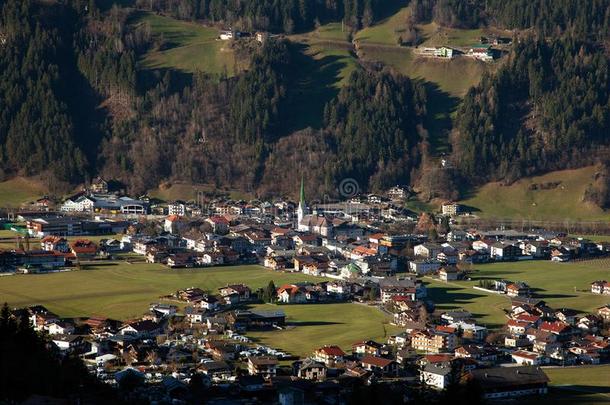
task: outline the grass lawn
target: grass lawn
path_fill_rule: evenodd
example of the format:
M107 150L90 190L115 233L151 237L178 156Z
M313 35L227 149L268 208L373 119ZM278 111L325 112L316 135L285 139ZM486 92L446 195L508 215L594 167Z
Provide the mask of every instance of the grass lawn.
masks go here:
M335 304L271 305L257 305L266 310L281 310L286 312L288 328L282 331L272 331L248 332L247 335L264 344L279 348L300 356L309 354L316 348L326 344L337 344L345 351L351 351L351 345L359 340L366 339L375 339L379 341L385 341L389 335L398 331L399 329L388 324L389 318L377 308L364 305L347 303L339 303Z
M0 277L0 302L8 302L11 307L21 307L34 304L43 304L60 316L69 317L99 315L123 320L139 316L146 312L150 303L157 301L159 296L171 293L178 289L193 286L212 292L229 283L245 283L254 289L266 286L271 279L278 285L286 283L321 279L300 274L278 273L259 266L242 266L172 270L158 264L133 264L109 262L93 266L84 266L82 271L34 275L20 275Z
M18 207L22 203L35 200L43 196L48 190L43 183L35 180L22 177L15 177L15 178L1 182L0 183L0 206L10 208Z
M599 207L582 202L582 197L587 187L592 181L597 169L594 165L580 169L556 171L539 176L522 179L508 186L504 186L500 183L489 183L474 191L473 195L459 202L475 209L474 213L482 217L507 218L518 218L534 220L564 220L568 218L574 220L610 220L610 215ZM548 190L530 190L530 185L548 183L551 182L560 182L558 187Z
M230 47L230 42L217 40L218 34L218 29L204 26L193 22L181 21L167 17L141 11L132 22L136 24L146 23L150 25L152 32L157 38L162 37L165 41L165 49L149 51L144 56L140 62L142 67L150 69L171 68L190 73L200 71L213 74L227 73L230 77L237 66L240 71L233 51Z
M472 312L480 322L490 327L495 327L505 324L504 309L510 309L510 301L508 297L476 290L472 288L482 279L504 279L527 282L534 290L537 296L548 302L551 307L558 308L569 308L585 312L594 312L597 308L610 302L607 297L592 294L588 292L590 283L595 280L610 278L610 261L600 260L572 263L555 263L548 261L512 262L487 264L474 266L476 271L472 276L472 281L463 281L447 283L425 279L428 284L429 295L440 310L462 307Z

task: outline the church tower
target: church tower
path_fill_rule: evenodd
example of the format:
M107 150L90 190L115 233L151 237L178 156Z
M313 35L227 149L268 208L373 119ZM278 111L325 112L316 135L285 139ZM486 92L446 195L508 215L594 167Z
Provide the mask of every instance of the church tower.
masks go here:
M301 180L300 195L300 199L297 211L297 215L298 219L297 228L298 228L306 213L306 209L304 190L304 183L303 176Z

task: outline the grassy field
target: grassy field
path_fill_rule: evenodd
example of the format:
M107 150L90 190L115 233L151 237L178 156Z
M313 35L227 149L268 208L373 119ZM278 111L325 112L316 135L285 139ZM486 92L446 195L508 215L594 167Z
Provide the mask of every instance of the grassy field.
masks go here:
M573 263L555 263L548 261L512 262L478 265L474 267L476 271L472 276L472 281L463 281L447 283L425 279L429 283L428 287L430 296L440 310L462 307L473 313L480 322L490 327L496 327L505 324L504 309L510 308L510 301L508 297L476 290L472 288L482 279L504 279L527 282L534 290L537 296L548 302L551 307L558 308L569 308L585 312L593 312L599 307L606 304L610 301L607 297L592 294L588 292L590 283L596 280L610 278L610 261L602 260Z
M351 345L359 340L371 338L380 341L385 341L390 334L395 333L398 329L388 324L389 318L377 308L358 304L338 303L339 304L274 305L258 305L264 309L283 310L286 314L289 327L282 331L249 332L248 336L267 345L273 346L297 355L305 355L310 353L316 348L326 344L337 344L346 351L351 350Z
M19 307L35 304L43 304L60 316L69 317L97 315L120 319L127 319L139 316L147 311L149 303L156 301L160 296L172 293L178 289L194 286L216 293L218 288L229 283L245 283L254 289L266 286L271 279L278 285L286 283L321 279L299 274L276 273L258 266L243 266L172 270L158 264L106 263L94 266L83 266L84 270L60 273L33 275L20 275L0 277L0 302L8 302L11 307Z
M5 207L10 208L17 207L22 203L34 200L41 197L49 191L42 182L22 177L16 177L6 181L0 182L0 207Z
M509 186L505 186L500 183L490 183L476 190L473 195L465 199L459 203L478 209L475 214L485 217L506 218L520 218L536 220L563 220L567 218L575 220L610 220L610 215L598 207L590 204L582 203L582 197L587 187L592 181L597 168L593 166L585 168L552 172L545 175L522 179ZM550 190L529 190L531 184L542 184L550 182L561 182L558 187Z
M542 403L586 404L589 405L610 403L610 365L605 365L601 366L560 368L545 368L544 371L549 376L551 388L549 396L542 399Z
M140 60L141 67L151 69L170 68L190 73L200 71L213 74L227 73L231 77L236 70L240 70L245 66L240 66L233 51L230 47L230 42L217 40L218 34L218 29L203 26L194 22L181 21L151 13L138 13L133 23L138 24L146 23L150 25L153 35L157 38L162 38L165 42L164 49L150 51Z

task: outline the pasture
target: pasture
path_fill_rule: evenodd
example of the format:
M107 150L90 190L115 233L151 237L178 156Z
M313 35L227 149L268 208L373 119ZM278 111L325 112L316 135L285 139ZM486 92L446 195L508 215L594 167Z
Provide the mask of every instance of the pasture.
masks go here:
M222 41L217 39L219 34L216 28L204 26L195 22L181 21L172 18L141 11L133 20L132 24L148 24L154 37L161 43L160 49L153 49L146 53L140 62L140 66L147 69L162 69L169 68L188 73L203 72L213 74L219 74L226 73L231 76L242 68L231 46L230 41Z
M537 297L543 299L553 308L568 308L584 312L594 312L600 307L610 302L608 296L594 295L589 292L591 281L610 278L610 260L594 260L569 263L556 263L549 261L533 261L511 262L475 265L471 281L459 281L446 283L438 280L424 279L428 283L429 295L440 310L463 307L473 313L479 322L493 328L501 326L506 322L504 310L510 308L510 298L504 295L499 295L473 289L472 287L478 285L479 280L488 279L507 279L513 281L523 281L529 284Z
M359 304L345 303L334 303L332 304L273 305L265 304L256 306L262 309L267 310L283 310L286 314L287 329L281 330L248 332L247 335L258 342L287 351L295 355L304 356L311 353L316 348L326 344L334 344L340 346L345 352L350 352L352 343L365 339L372 339L382 342L386 341L388 336L400 329L388 324L390 318L376 307Z
M147 311L150 303L158 301L160 296L166 295L187 287L198 287L213 293L217 293L217 289L227 284L244 283L255 289L265 286L272 280L278 285L303 281L322 281L306 275L274 272L257 265L190 269L170 269L159 264L131 264L124 262L104 262L97 265L84 265L82 270L58 273L4 276L0 277L0 302L7 302L12 307L21 307L40 303L62 317L82 317L94 315L103 316L122 320L138 317Z
M610 218L610 214L595 205L583 202L582 198L587 187L593 180L598 169L595 165L584 168L551 172L544 175L521 179L510 185L504 185L500 183L489 183L476 190L464 199L460 203L473 208L475 214L482 217L501 218L519 218L531 220L557 220L562 221L568 218L574 220L597 220L606 221ZM550 187L543 189L539 186Z

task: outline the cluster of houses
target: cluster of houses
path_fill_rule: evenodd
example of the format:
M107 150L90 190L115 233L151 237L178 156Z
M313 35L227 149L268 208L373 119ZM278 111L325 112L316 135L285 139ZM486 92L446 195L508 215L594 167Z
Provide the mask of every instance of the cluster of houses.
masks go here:
M521 396L545 394L549 380L541 366L552 364L559 365L596 364L610 360L610 339L599 332L610 323L610 305L600 308L597 314L578 314L567 309L554 310L540 300L518 297L513 298L506 325L492 340L486 328L477 324L472 314L462 309L435 311L423 296L395 294L391 283L367 298L379 303L394 314L393 323L404 331L388 337L386 341L366 340L355 342L349 347L330 344L321 345L302 357L253 342L248 336L249 331L273 331L288 327L285 313L280 310L263 310L248 305L258 302L257 294L244 284L225 285L214 295L193 287L177 291L169 298L187 303L184 310L170 301L151 304L148 313L141 318L123 322L97 317L63 319L40 305L12 311L14 316L28 321L35 330L49 335L49 340L60 355L69 354L80 356L94 374L107 383L120 385L125 376L137 377L142 387L138 392L142 400L180 399L187 395L189 383L194 378L200 379L204 387L221 389L209 393L234 400L253 394L285 404L300 398L315 402L321 395L334 401L344 401L355 384L399 384L404 391L428 389L432 395L454 384L473 382L478 384L485 398L517 398ZM285 291L289 297L292 286L280 286L277 290L278 301ZM333 281L322 284L330 292Z
M554 309L550 307L542 300L530 298L519 297L513 299L505 329L504 341L503 346L510 349L513 362L520 364L537 366L552 364L556 365L597 364L610 360L610 339L602 333L610 320L610 305L602 306L594 314L582 313L569 309Z

